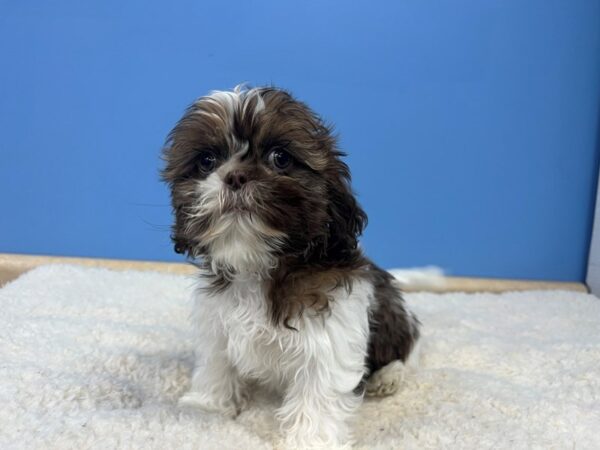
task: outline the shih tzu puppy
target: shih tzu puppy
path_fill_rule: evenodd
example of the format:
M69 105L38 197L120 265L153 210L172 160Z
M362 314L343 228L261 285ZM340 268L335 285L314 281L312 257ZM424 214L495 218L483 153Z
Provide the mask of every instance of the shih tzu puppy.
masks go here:
M351 434L346 421L360 405L364 394L384 395L393 393L399 384L395 374L407 359L419 337L419 321L408 311L393 277L365 257L356 242L368 219L351 191L350 174L330 128L309 107L282 90L270 87L249 89L239 87L230 92L216 91L194 102L169 135L164 153L166 164L162 177L170 185L175 222L172 236L176 250L196 260L208 282L196 295L192 322L197 332L197 359L189 391L179 402L234 417L247 403L249 382L262 384L281 393L283 400L277 414L286 445L294 448L337 447L351 444Z

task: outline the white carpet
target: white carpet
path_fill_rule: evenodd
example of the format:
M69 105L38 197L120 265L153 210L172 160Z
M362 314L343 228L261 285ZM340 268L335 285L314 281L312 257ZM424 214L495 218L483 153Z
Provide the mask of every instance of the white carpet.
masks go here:
M190 278L151 273L123 272L65 266L46 266L34 270L0 290L0 448L28 448L261 449L272 449L276 430L273 418L274 400L261 396L236 421L180 409L175 402L188 386L192 361L188 323ZM510 448L600 449L600 300L590 295L566 292L530 292L502 294L409 294L407 300L424 324L423 358L418 372L409 373L402 391L391 398L365 401L355 426L358 448L399 449L453 448L458 449Z

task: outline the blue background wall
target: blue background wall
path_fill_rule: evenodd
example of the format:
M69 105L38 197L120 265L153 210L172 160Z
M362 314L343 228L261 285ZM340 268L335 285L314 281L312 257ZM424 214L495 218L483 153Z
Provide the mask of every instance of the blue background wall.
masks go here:
M600 111L600 0L464 0L364 2L333 1L185 2L134 1L56 2L0 0L0 251L142 259L176 260L168 236L170 213L166 188L158 182L159 154L164 137L185 108L196 96L245 81L255 84L274 83L288 88L337 125L354 174L355 187L371 219L363 242L369 254L386 267L437 263L455 274L521 278L583 280L587 256L598 163Z

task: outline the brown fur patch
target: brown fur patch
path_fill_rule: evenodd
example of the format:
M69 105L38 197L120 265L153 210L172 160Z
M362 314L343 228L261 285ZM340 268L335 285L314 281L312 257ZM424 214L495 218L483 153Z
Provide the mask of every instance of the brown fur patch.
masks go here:
M419 321L407 309L400 290L390 274L378 268L374 268L372 272L372 280L374 287L375 304L372 309L370 319L369 357L367 363L370 374L396 359L405 362L419 337Z
M268 287L267 294L270 301L271 315L275 323L283 323L287 328L292 328L289 323L292 319L302 314L307 310L319 314L328 312L332 301L334 291L340 288L345 289L350 295L353 280L366 276L367 266L360 266L367 263L367 259L359 258L353 266L335 267L324 269L309 266L299 267L294 265L280 267L274 272L272 279L267 282Z

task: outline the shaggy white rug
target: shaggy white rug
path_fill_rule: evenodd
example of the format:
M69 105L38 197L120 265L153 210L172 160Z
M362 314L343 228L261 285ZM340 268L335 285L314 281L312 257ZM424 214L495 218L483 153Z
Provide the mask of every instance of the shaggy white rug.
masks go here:
M270 449L278 434L273 418L275 400L259 394L249 409L234 420L178 408L175 401L188 388L192 359L187 318L190 309L189 294L193 278L153 273L121 272L61 265L40 267L0 289L0 449L19 448ZM365 401L354 426L358 448L397 449L451 448L456 449L511 448L600 449L600 301L595 296L569 292L531 292L500 294L409 294L406 299L425 325L421 369L409 373L402 390L393 397Z

